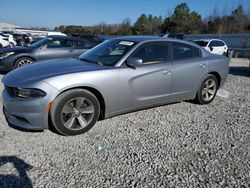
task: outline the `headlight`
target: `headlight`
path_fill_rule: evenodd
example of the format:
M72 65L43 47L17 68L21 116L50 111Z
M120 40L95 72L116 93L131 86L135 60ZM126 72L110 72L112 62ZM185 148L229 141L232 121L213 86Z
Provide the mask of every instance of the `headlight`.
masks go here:
M0 55L0 59L3 59L8 57L9 56L14 54L14 52L7 52L5 53L4 53Z
M43 91L39 89L28 89L18 88L17 87L16 92L17 97L26 98L40 98L46 96L46 92Z
M9 95L13 97L28 98L40 98L46 96L46 92L43 91L39 89L32 89L22 88L10 87L5 85L5 89Z

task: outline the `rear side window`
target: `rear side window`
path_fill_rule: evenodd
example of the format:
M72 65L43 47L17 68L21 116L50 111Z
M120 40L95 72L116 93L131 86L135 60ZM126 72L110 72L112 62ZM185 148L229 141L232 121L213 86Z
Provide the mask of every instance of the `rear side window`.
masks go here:
M182 60L194 58L202 57L202 54L200 49L188 44L177 42L172 42L173 55L173 59L176 60Z
M220 41L211 41L209 45L211 47L221 47L225 45L224 42Z
M73 48L74 45L74 41L73 40L61 39L56 39L52 41L47 45L47 48Z
M207 41L194 41L195 43L203 47L206 47L208 43Z
M143 60L143 64L151 64L160 63L168 61L168 48L167 43L163 41L164 42L150 42L143 44L136 49L131 55L130 57L134 57L139 58Z
M86 41L76 41L76 46L75 47L79 49L85 49L83 48L88 49L89 49L95 46L93 43Z

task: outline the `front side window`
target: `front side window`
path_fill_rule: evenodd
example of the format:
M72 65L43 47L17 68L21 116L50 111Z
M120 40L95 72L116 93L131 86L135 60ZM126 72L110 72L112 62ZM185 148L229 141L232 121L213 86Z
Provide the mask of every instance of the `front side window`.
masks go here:
M49 43L47 44L47 48L72 48L74 46L74 42L73 40L61 39L55 39L53 40Z
M119 39L112 39L114 40L109 40L103 43L92 49L80 56L80 59L87 62L107 66L114 66L126 53L136 45L136 42Z
M145 64L154 64L158 63L167 62L168 60L168 47L166 42L162 41L158 42L150 42L143 44L136 49L130 56L130 57L143 59L142 60L144 65Z
M201 57L202 55L201 56L201 51L200 49L188 44L176 42L174 42L172 43L173 55L173 59L176 60L182 60L194 58Z

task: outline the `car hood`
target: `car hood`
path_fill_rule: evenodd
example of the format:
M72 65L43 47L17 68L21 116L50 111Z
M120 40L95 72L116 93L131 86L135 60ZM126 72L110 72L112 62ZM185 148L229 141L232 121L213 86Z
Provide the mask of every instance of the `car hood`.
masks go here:
M29 52L31 49L27 47L16 47L12 48L8 48L0 49L0 54L1 54L9 52L22 53Z
M12 86L26 85L34 83L34 82L43 81L48 78L75 73L85 72L111 69L112 67L103 66L95 64L88 63L83 61L71 58L69 59L61 59L42 61L29 65L23 67L15 70L7 74L3 79L4 84Z

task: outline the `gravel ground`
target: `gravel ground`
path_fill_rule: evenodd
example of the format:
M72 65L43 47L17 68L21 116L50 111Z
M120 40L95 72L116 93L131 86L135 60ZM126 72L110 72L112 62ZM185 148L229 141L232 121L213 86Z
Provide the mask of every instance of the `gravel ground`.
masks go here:
M211 105L204 106L193 104L189 102L183 102L124 115L98 122L90 131L82 135L71 137L60 136L47 130L39 133L31 133L21 132L8 127L1 112L0 115L0 187L135 187L250 187L250 77L249 60L232 59L231 70L225 87L230 93L229 98L217 97Z

